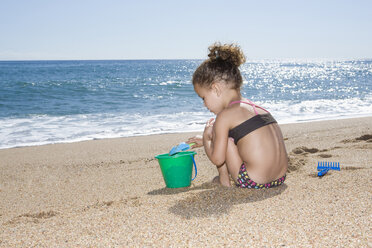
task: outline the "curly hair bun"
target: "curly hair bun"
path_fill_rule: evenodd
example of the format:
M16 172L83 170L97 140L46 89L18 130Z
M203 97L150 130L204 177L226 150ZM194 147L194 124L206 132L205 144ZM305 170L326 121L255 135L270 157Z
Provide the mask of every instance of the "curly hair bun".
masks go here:
M209 52L208 56L211 62L215 62L222 61L227 62L237 67L241 66L240 65L245 63L246 59L243 53L238 45L232 44L227 44L221 45L220 43L216 43L209 47L210 54Z

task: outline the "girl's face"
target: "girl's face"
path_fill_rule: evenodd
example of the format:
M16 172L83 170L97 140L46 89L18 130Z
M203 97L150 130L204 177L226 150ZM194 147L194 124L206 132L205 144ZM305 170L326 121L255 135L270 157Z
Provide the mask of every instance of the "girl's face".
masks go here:
M220 105L221 102L220 95L217 88L212 85L212 87L210 88L202 87L197 84L194 85L194 90L198 95L199 97L203 99L205 107L207 107L208 110L217 115L217 114L223 110L223 106Z

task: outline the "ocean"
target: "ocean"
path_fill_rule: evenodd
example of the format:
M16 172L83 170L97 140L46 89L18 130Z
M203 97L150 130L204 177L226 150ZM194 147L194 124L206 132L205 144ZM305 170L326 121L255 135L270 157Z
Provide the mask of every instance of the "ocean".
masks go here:
M202 100L194 93L191 81L192 73L203 60L103 60L101 61L0 61L0 149L15 147L108 138L194 131L202 131L207 120L213 116L203 105ZM245 82L241 94L270 111L280 124L368 116L372 116L372 60L259 60L247 62L240 68Z

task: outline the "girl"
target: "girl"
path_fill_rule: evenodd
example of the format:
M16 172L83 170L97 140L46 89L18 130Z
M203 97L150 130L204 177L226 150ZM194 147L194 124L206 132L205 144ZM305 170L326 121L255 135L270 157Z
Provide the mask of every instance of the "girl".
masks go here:
M235 45L222 45L217 43L209 48L209 58L200 65L193 74L192 80L195 92L202 98L206 107L216 115L216 119L212 118L206 124L202 138L196 136L189 139L188 143L197 143L193 147L204 146L207 155L211 162L217 166L219 175L213 180L225 186L230 186L230 174L238 187L247 188L268 188L281 185L285 181L288 160L282 134L278 124L268 111L243 98L240 91L243 81L238 67L245 62L245 58L239 47Z

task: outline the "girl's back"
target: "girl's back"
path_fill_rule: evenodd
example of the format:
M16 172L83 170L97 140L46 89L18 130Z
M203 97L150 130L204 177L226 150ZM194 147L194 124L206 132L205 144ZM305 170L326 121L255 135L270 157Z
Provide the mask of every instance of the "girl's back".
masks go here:
M287 169L288 164L288 160L282 134L278 124L275 122L270 124L260 127L240 138L238 142L236 142L241 157L246 166L249 175L255 182L262 183L271 181L284 174ZM229 126L233 129L250 119L256 116L254 112L254 108L247 104L241 103L232 105L226 110L230 112L228 116L233 118L228 118ZM267 115L267 112L259 108L255 108L258 115L262 116Z

